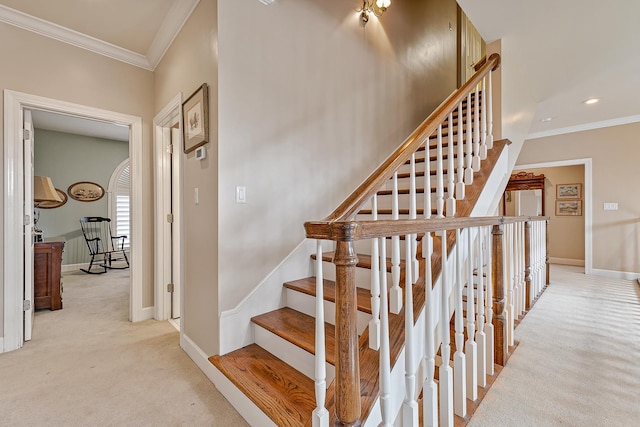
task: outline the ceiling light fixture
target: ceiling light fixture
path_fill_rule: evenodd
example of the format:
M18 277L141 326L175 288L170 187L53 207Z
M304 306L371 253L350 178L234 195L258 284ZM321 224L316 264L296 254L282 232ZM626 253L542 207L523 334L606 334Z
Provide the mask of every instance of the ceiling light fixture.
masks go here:
M387 9L390 6L391 0L363 0L362 8L357 11L360 12L360 21L363 27L368 23L370 14L372 13L379 18Z
M591 98L584 101L584 104L588 105L592 105L597 103L598 101L599 103L599 98Z

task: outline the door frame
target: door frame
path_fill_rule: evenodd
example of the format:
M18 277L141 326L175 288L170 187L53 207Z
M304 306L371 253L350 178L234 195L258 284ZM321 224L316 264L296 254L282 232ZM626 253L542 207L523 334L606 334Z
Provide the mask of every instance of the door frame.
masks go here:
M166 142L171 133L171 128L177 124L182 130L182 107L183 93L179 92L154 118L154 151L155 175L154 184L155 204L155 246L154 259L155 271L155 320L169 320L171 312L171 296L166 288L169 263L165 260L170 256L171 242L171 231L166 219L167 204L171 201L171 194L170 177L174 182L173 207L173 240L177 242L178 250L174 250L173 259L173 279L180 296L180 307L181 317L184 313L184 272L182 267L183 251L182 204L182 184L183 180L182 153L182 144L173 144L173 168L170 167ZM184 327L184 322L180 321L180 333L182 337Z
M23 132L22 125L24 108L34 109L75 116L129 127L129 154L131 161L132 180L131 184L132 206L131 220L132 232L129 321L135 322L149 318L142 306L142 286L143 282L142 249L142 118L134 116L35 95L4 89L4 179L3 190L4 212L4 231L3 254L4 268L3 276L4 298L4 339L2 351L6 352L20 348L23 344L23 305L24 281L23 261L24 242L22 235L24 212L23 204L24 200L23 186L24 162L22 138Z
M514 171L518 170L548 168L567 166L584 165L584 204L583 211L585 219L585 239L584 243L585 247L585 274L589 275L593 274L592 247L592 189L593 185L592 178L592 158L585 158L569 160L554 161L532 164L514 165Z

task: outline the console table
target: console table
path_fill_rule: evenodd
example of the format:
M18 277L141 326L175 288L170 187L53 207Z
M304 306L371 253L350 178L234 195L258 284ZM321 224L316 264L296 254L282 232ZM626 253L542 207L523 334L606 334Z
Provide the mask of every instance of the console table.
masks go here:
M61 269L62 255L64 245L64 241L52 241L50 242L40 242L34 243L34 303L35 309L42 309L49 308L52 310L62 309Z

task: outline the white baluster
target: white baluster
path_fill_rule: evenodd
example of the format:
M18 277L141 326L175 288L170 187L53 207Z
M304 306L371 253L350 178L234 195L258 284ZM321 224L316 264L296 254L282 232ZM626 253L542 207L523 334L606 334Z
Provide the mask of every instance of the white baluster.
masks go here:
M463 105L461 101L458 106L457 145L457 179L455 191L456 199L461 200L465 199L464 166L464 118Z
M486 343L486 336L484 330L485 325L484 310L485 306L484 295L484 276L482 242L482 228L478 228L478 234L476 239L477 245L477 252L476 256L477 262L477 278L478 282L477 291L477 301L478 313L476 339L478 360L477 365L478 385L481 387L486 387L486 354L487 350Z
M402 290L399 285L401 269L400 264L400 239L397 235L392 237L392 282L392 287L390 291L389 300L391 313L398 314L402 307ZM398 186L398 182L397 171L393 178L392 203L392 216L393 220L399 220L399 215ZM384 264L386 267L386 260Z
M480 130L481 134L480 141L480 150L479 155L481 160L485 160L487 157L487 99L486 75L482 81L482 98L480 102L481 108L481 123Z
M431 262L433 250L433 240L430 233L425 233L423 240L423 256L425 260L425 268L424 272L425 282L425 299L426 303L425 320L425 346L424 359L426 372L426 376L423 386L423 418L425 427L438 427L438 387L434 380L435 370L435 354L434 331L435 321L434 317L437 312L437 305L439 302L434 299L432 275L432 266ZM427 211L425 208L425 217Z
M486 305L487 319L485 325L485 331L487 351L486 364L486 371L488 375L494 375L494 362L495 364L494 349L495 342L494 335L494 328L492 323L493 319L492 298L492 271L491 267L492 263L491 228L488 228L485 233L486 237L485 241L486 243L486 262L487 268L486 285Z
M446 427L453 427L454 416L453 405L453 374L450 365L450 333L449 326L450 314L448 303L448 291L450 287L448 274L447 251L447 231L443 230L441 234L441 253L442 261L441 284L441 297L440 320L442 344L441 349L442 362L439 368L440 406L441 426Z
M440 125L437 131L437 135L436 174L436 196L437 218L444 218L444 187L443 168L444 170L443 162L443 158L442 125Z
M319 239L317 242L315 268L316 266L316 306L315 345L315 387L316 407L313 412L312 417L312 427L329 427L329 411L325 408L326 386L326 366L325 339L324 328L325 330L324 311L323 284L322 259L322 244Z
M381 308L380 315L381 331L380 354L380 401L382 421L381 426L386 427L393 427L393 417L391 410L391 370L390 355L389 332L389 321L388 316L389 308L387 296L387 280L386 257L386 237L379 238L380 244L380 268L379 272L380 276L380 292Z
M454 355L454 411L456 415L465 418L467 409L466 382L466 361L463 349L464 343L464 331L463 292L464 285L463 278L463 268L462 245L460 229L456 229L456 268L455 291L455 339L456 351Z
M514 310L513 305L515 276L515 258L517 257L515 243L515 224L511 223L506 228L508 230L508 244L510 249L508 253L509 259L509 270L510 268L509 280L507 284L506 309L507 325L507 341L509 346L514 346L513 328L514 322Z
M379 243L377 238L373 238L371 241L371 298L372 318L369 323L369 347L374 350L378 350L380 346L380 282L378 248ZM372 198L372 219L377 221L377 195L374 194Z
M411 155L410 167L410 219L415 220L417 217L417 192L415 158L415 153ZM413 270L412 269L413 284L417 281L419 274L419 263L416 255L417 251L417 234L412 234L405 237L411 241L410 252L407 252L406 256L408 265L412 266Z
M413 283L412 274L412 263L407 261L405 264L405 360L405 398L403 404L403 425L408 426L418 426L418 405L415 396L416 385L414 357L414 345L413 326L414 322L413 309L413 296L412 287ZM410 236L405 236L405 247L406 253L411 253L411 241Z
M473 401L477 400L478 396L477 383L477 348L475 340L475 320L473 274L473 256L472 233L470 228L467 228L467 310L466 314L467 324L467 340L465 344L465 354L467 365L467 398Z
M451 217L455 216L456 210L456 201L454 197L455 185L455 166L454 159L453 114L450 112L448 119L448 134L447 159L448 163L447 170L447 189L446 212L446 217Z
M480 167L480 158L479 154L480 150L480 112L479 93L478 86L477 84L475 89L474 108L474 117L475 117L473 129L473 160L472 167L475 172L479 171Z
M493 148L493 112L492 110L493 106L492 97L493 99L492 88L492 71L490 70L488 74L488 81L487 96L488 100L487 105L488 103L487 110L487 120L488 124L487 135L487 139L486 144L488 149Z
M431 174L431 164L429 150L429 141L427 141L425 146L426 154L425 158L424 175L424 210L423 214L425 219L431 218L432 211Z
M472 167L473 165L473 143L472 124L473 120L472 109L472 103L471 94L469 93L467 97L466 127L467 128L466 137L466 159L465 176L464 181L466 185L473 185L473 176L474 172Z

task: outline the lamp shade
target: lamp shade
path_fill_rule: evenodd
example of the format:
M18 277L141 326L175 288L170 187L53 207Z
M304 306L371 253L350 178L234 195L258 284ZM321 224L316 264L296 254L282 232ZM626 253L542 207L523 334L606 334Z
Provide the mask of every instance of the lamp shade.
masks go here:
M38 176L34 176L33 181L33 198L35 202L53 201L58 202L62 201L53 185L50 177Z

